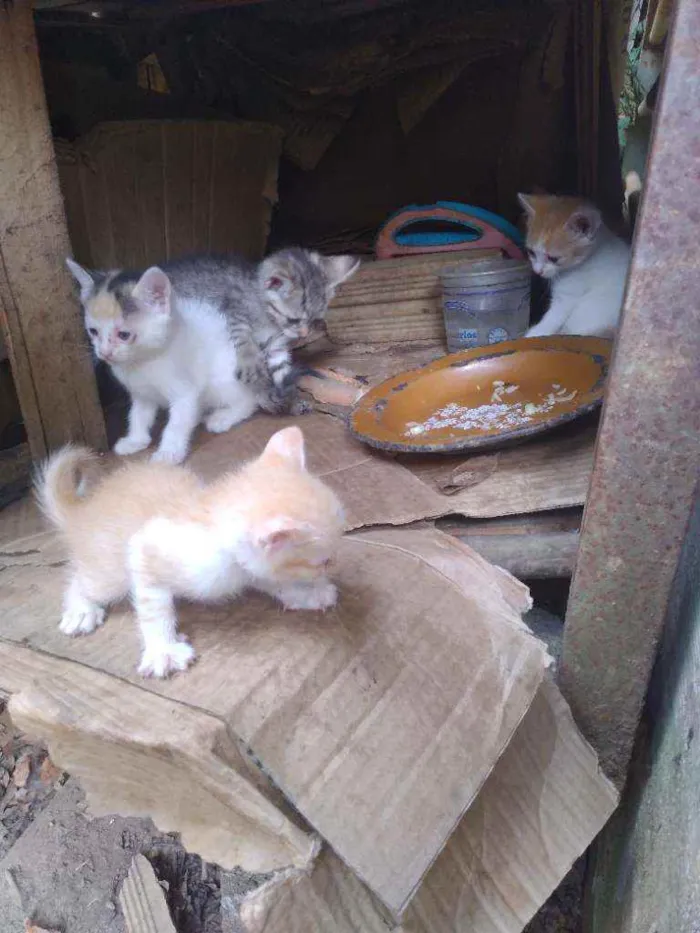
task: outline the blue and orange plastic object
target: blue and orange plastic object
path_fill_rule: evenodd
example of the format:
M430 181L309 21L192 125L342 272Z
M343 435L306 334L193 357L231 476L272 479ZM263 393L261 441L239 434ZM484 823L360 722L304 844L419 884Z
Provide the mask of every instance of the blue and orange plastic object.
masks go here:
M410 205L393 214L377 235L375 250L377 258L382 259L426 253L443 252L493 248L499 249L507 256L514 259L525 259L522 236L516 227L498 215L484 209L458 202L440 201L430 205ZM427 228L431 223L440 225L449 229L431 231Z

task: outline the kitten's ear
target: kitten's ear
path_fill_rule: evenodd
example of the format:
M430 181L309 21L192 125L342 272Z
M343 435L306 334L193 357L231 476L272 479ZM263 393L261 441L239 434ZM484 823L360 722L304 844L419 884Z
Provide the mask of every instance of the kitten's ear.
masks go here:
M290 270L284 265L273 255L264 260L260 267L260 281L262 282L264 290L272 296L276 296L287 299L293 290L294 283L290 274Z
M305 447L303 434L300 428L296 426L291 426L275 433L268 442L261 456L279 458L301 469L305 469Z
M66 265L73 277L80 287L80 295L81 301L85 302L93 293L96 285L97 274L88 270L71 258L66 258Z
M154 266L145 271L134 288L132 296L137 303L146 310L166 314L170 314L171 286L168 276L159 268Z
M583 241L592 241L598 232L602 222L602 217L600 211L592 205L583 205L570 216L565 225L567 230L577 239Z
M268 553L278 552L284 548L309 538L311 531L310 525L287 516L277 516L266 521L255 531L255 538L258 545Z
M536 209L534 202L536 196L520 193L517 196L520 204L528 216L534 215Z
M360 263L360 258L347 255L338 255L340 256L320 257L320 265L331 287L336 287L355 273L359 267Z

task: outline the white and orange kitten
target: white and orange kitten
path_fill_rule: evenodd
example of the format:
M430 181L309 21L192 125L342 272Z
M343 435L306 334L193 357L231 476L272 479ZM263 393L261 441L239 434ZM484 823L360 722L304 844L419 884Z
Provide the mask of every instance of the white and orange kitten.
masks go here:
M610 231L603 222L600 211L593 205L578 198L547 195L518 195L527 217L527 251L534 272L551 282L551 303L542 320L527 332L527 338L560 334L612 336L617 327L622 307L630 253L629 245Z
M46 516L59 530L68 546L71 577L65 596L60 630L68 635L88 634L104 623L106 607L131 595L144 647L138 672L146 676L162 677L187 668L194 658L194 649L177 631L176 596L198 601L215 601L236 596L248 587L272 595L287 609L324 610L336 604L337 590L328 577L328 570L344 528L343 509L333 491L306 470L303 434L298 427L289 427L274 434L259 458L206 486L186 467L153 462L125 464L93 485L90 481L90 466L96 455L84 448L67 446L47 461L37 484L37 497Z

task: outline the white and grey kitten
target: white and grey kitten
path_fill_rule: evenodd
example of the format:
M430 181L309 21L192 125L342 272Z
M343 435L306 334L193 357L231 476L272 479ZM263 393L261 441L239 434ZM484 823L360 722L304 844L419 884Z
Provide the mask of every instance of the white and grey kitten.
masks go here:
M357 263L346 257L298 259L308 274L305 279L294 279L286 261L279 263L273 255L256 267L239 260L196 259L171 262L139 274L122 271L102 273L86 270L69 258L68 265L79 285L87 330L98 358L104 360L131 396L128 433L115 446L115 453L126 455L148 448L158 409L166 408L170 414L154 459L175 462L186 459L193 430L202 419L209 430L220 434L251 415L259 407L280 411L289 402L288 381L291 374L290 344L322 319L335 283L327 279L327 269L352 273Z

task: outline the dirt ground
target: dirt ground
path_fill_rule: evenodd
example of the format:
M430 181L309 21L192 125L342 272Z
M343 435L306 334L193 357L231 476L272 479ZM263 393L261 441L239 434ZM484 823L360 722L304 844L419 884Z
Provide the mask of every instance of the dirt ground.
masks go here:
M135 855L141 853L149 860L162 886L177 933L240 933L236 910L242 896L267 878L238 871L226 872L185 851L175 834L161 834L150 820L117 816L91 817L80 784L54 766L44 748L12 730L0 698L0 933L23 933L26 921L56 933L128 933L119 905L119 891ZM580 909L584 867L582 859L528 927L526 933L581 933ZM548 642L553 656L558 657L562 623L549 613L535 610L528 620L538 635Z

